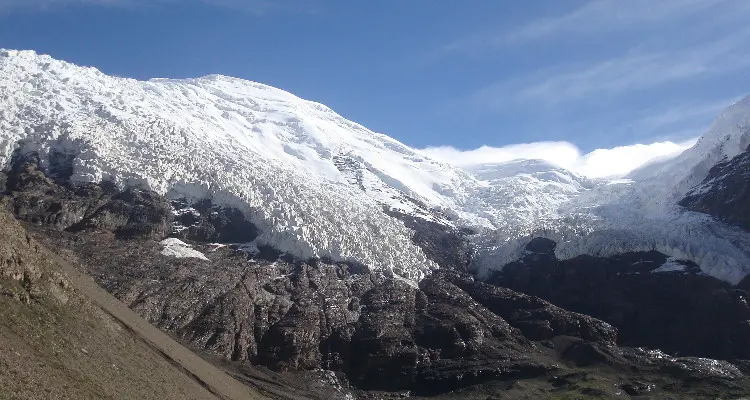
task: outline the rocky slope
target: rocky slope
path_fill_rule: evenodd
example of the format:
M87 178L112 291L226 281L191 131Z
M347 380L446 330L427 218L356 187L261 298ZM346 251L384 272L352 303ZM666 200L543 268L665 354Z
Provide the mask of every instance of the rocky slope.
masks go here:
M281 372L331 370L335 391L327 390L326 398L380 398L404 394L445 397L486 398L493 395L511 398L553 398L565 396L617 397L619 393L689 394L697 398L742 393L748 389L743 362L732 363L668 356L663 353L616 347L618 330L606 322L561 308L539 298L476 280L466 272L466 249L448 254L438 243L461 243L462 233L437 229L428 221L411 221L415 229L423 228L420 247L435 260L443 260L446 267L415 284L356 265L321 259L299 259L271 247L255 248L211 243L215 237L233 233L235 227L250 223L230 209L205 203L192 211L155 193L129 189L123 192L101 185L74 186L41 172L37 155L32 154L17 158L7 175L5 197L17 216L27 222L34 235L94 277L104 287L145 318L193 348L206 350L231 363L231 367L251 385L258 385L256 365L264 365ZM164 236L182 235L182 247L198 253L165 252Z
M447 390L483 380L518 374L534 376L549 371L552 366L519 354L533 352L534 346L523 334L440 274L431 275L416 286L357 266L321 260L298 260L269 248L248 258L248 254L228 247L209 252L207 243L200 247L208 259L163 257L159 242L175 219L168 200L153 193L131 190L121 193L108 193L97 185L76 192L49 179L36 168L36 158L30 157L17 164L7 179L11 202L19 218L69 232L48 233L45 240L57 248L73 250L76 258L105 287L154 324L175 333L189 344L216 352L230 360L260 363L279 370L330 369L343 371L359 387L376 389ZM543 302L525 307L538 311L527 323L556 327L556 334L582 335L591 340L613 341L616 332L601 323L565 311ZM509 293L505 302L527 302L522 295ZM211 222L203 219L194 231L203 231ZM79 212L81 217L78 223L63 223ZM515 307L506 305L507 319Z

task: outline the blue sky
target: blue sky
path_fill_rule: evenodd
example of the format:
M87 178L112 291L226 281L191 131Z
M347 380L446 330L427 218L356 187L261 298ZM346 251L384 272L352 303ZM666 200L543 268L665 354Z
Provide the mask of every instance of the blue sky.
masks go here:
M79 64L94 66L109 74L144 79L154 77L192 77L218 73L263 82L326 104L346 117L417 148L441 146L445 157L473 157L478 154L462 152L485 146L484 151L517 143L563 141L582 154L601 148L669 140L679 142L699 135L725 106L750 92L750 2L739 0L488 0L484 1L392 0L276 0L0 0L0 47L33 50Z

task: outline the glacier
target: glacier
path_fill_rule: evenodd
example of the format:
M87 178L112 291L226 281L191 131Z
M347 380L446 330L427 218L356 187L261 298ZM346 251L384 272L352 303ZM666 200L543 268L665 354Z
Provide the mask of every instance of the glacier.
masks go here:
M411 239L413 232L385 211L391 210L450 226L471 228L477 252L472 267L481 277L517 258L530 238L540 236L556 240L558 257L567 258L582 254L605 255L624 251L657 250L673 257L695 261L706 273L734 283L750 272L750 250L748 233L675 206L682 196L701 182L713 164L741 153L750 141L750 100L746 99L728 108L695 146L675 158L648 165L617 181L590 179L538 160L518 160L463 169L434 159L391 138L342 117L328 107L260 83L218 75L192 79L154 79L145 81L109 76L93 68L82 67L30 51L0 50L0 164L8 165L14 152L37 152L47 169L61 156L73 159L73 183L111 181L120 186L135 186L172 197L193 200L209 199L214 203L238 208L261 232L252 245L267 245L300 258L326 258L357 263L414 283L438 267Z

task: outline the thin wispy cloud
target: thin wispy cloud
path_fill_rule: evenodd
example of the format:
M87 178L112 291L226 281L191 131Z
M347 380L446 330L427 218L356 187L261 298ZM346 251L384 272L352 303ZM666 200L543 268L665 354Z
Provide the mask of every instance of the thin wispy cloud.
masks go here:
M527 58L536 53L545 61L542 67L525 68L518 73L503 76L476 89L462 100L475 109L488 111L516 106L554 107L558 105L590 100L602 96L613 98L666 85L709 79L733 73L750 67L750 30L745 22L750 16L750 3L731 0L629 0L591 0L579 8L556 15L537 18L498 30L484 29L450 43L441 50L446 54L459 51L483 52L494 55L498 49L510 54L525 53ZM574 54L563 51L555 53L555 43L574 43ZM674 32L686 32L690 35L679 35ZM514 46L522 43L524 47Z
M572 33L577 34L600 33L610 31L639 29L656 24L661 24L666 21L673 22L710 9L718 5L727 4L733 0L667 0L663 1L643 0L630 0L626 2L618 0L594 0L567 14L533 21L503 36L502 41L509 42L543 38L555 35Z
M628 124L631 129L648 134L669 133L664 131L671 127L678 126L683 127L687 125L695 125L691 132L696 133L707 128L707 126L700 126L701 122L715 119L721 111L743 98L745 96L733 96L728 98L724 98L717 100L696 101L663 107L637 118L632 121Z
M734 34L679 49L663 49L645 52L637 48L630 50L624 55L588 64L583 63L567 66L558 66L508 80L500 80L476 91L471 97L474 103L491 107L504 107L509 102L525 102L540 103L549 105L601 95L616 95L641 90L690 79L703 79L743 69L750 66L750 53L746 52L750 45L750 28L744 28Z
M717 17L723 15L732 17L738 8L742 8L746 13L748 6L734 0L630 0L626 2L618 0L592 0L581 7L562 14L533 20L514 26L506 26L501 29L487 28L469 34L444 45L437 53L446 54L461 51L477 51L501 49L506 46L522 44L534 40L595 34L599 35L616 32L623 32L647 29L659 25L676 23L702 13L715 13Z
M582 69L554 76L525 89L519 94L521 98L530 100L551 99L562 101L605 93L618 93L643 89L687 79L704 78L742 69L750 66L750 55L746 51L750 43L750 29L744 29L736 34L727 37L678 50L664 50L642 54L634 53L588 66ZM549 97L554 93L556 97Z
M278 12L308 14L314 14L320 11L320 2L313 0L194 0L210 5L254 13L259 15Z

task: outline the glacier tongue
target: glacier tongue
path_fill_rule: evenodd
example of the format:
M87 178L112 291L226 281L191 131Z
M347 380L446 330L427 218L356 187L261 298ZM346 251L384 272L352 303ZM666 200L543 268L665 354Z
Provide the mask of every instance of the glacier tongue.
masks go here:
M240 209L262 234L254 241L302 258L321 257L354 262L416 282L437 267L411 239L413 232L385 212L385 208L446 225L473 227L478 250L475 267L485 274L517 256L530 236L547 236L559 242L559 257L656 249L672 256L696 261L709 274L734 282L746 274L750 264L748 234L678 208L674 204L704 177L713 163L738 154L749 140L750 99L729 108L700 142L677 158L643 168L620 182L591 180L537 160L520 160L463 170L435 160L396 141L343 118L325 106L263 84L218 75L186 80L157 79L142 81L107 76L95 69L80 67L29 51L0 50L0 164L8 164L14 151L38 152L48 168L60 159L73 159L73 182L113 181L119 185L135 185L177 198L203 199Z

